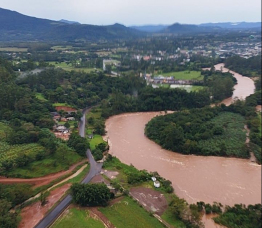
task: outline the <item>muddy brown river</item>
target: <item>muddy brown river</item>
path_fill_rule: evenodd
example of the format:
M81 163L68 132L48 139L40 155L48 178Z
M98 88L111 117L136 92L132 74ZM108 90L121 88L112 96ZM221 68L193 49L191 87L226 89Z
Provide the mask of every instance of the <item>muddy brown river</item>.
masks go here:
M177 195L182 198L186 199L188 203L194 203L198 201L203 201L207 203L220 202L225 205L233 205L237 203L250 204L261 203L261 166L247 159L228 158L220 157L209 157L189 155L183 155L165 150L155 143L147 138L144 134L145 124L151 119L161 113L157 112L149 112L145 113L135 113L123 114L111 117L106 122L107 137L110 145L110 153L119 158L122 162L133 165L139 169L144 169L150 171L156 171L165 178L171 181ZM254 92L254 82L250 79L233 72L238 81L232 98L226 99L223 103L230 104L236 97L243 99ZM205 227L217 227L212 221L204 219ZM224 65L217 65L216 68L219 69ZM223 68L223 71L228 71L228 69Z

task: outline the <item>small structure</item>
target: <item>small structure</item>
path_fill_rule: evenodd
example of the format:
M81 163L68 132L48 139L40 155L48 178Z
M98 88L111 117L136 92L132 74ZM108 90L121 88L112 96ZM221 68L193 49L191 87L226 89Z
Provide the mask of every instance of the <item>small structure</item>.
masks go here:
M63 125L59 125L54 129L59 132L63 132L67 130L67 128Z
M89 139L93 139L93 134L89 134L88 137Z
M153 177L151 178L154 183L156 180L156 179L157 178Z
M70 121L74 121L76 119L73 117L67 117L67 120Z
M160 182L158 181L154 181L154 186L157 188L161 187L160 186Z

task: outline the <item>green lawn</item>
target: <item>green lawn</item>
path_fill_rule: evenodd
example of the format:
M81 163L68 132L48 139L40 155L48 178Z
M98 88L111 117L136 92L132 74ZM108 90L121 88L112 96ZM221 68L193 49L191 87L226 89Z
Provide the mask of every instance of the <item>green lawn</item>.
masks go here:
M47 101L47 99L45 99L44 95L41 93L36 93L36 98L42 101Z
M160 75L165 76L173 76L175 79L180 80L203 80L204 77L202 76L200 71L182 71L178 72L175 72L163 73Z
M62 216L57 219L55 223L50 227L53 228L90 228L104 228L104 226L102 222L93 218L90 217L89 214L88 210L75 208L70 208L68 212L66 211Z
M93 139L90 140L90 149L93 150L95 149L98 144L103 143L105 142L102 137L101 135L94 135Z
M157 228L159 227L163 228L164 227L157 219L152 216L129 197L125 197L120 201L114 204L113 206L101 208L99 209L110 221L115 227L120 228Z

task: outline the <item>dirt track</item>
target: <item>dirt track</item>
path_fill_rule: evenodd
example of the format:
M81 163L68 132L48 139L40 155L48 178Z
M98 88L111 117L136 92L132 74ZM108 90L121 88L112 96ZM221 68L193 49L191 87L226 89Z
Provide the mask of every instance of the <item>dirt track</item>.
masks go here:
M21 228L33 228L45 215L52 206L64 195L66 191L70 188L71 184L66 184L50 192L50 194L47 198L47 203L43 206L42 207L40 201L38 201L26 207L21 210L21 218L22 218L18 227Z
M86 162L88 160L86 159L82 161L75 164L71 166L68 170L59 172L54 174L50 174L46 176L42 177L28 179L20 178L14 178L0 177L0 183L7 184L23 183L32 184L34 185L34 188L49 184L52 181L58 178L68 174L74 170L77 166L82 164Z

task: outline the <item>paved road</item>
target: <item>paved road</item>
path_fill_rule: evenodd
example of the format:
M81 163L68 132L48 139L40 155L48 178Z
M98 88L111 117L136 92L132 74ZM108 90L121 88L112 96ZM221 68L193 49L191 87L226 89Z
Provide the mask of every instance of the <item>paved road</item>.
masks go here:
M36 228L45 228L50 226L54 221L68 206L71 202L72 201L72 197L71 195L67 195L57 206L40 221L35 227ZM88 183L93 177L99 173L100 173L102 167L102 163L97 163L94 159L92 155L90 150L89 149L86 151L86 155L89 160L90 166L90 170L89 172L82 182L83 183ZM90 109L91 108L83 110L83 115L79 124L79 132L80 136L84 137L85 135L85 115Z

